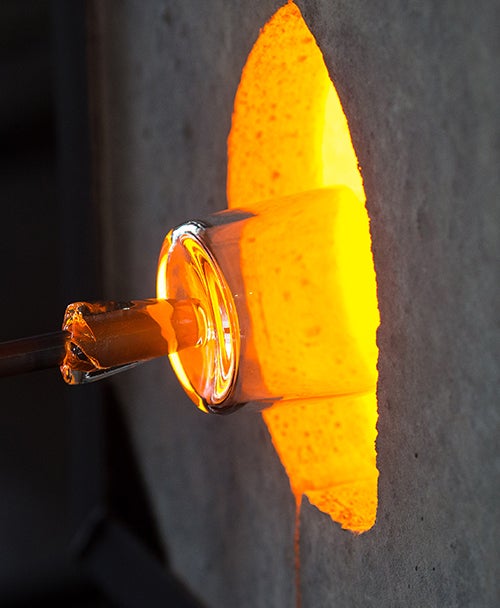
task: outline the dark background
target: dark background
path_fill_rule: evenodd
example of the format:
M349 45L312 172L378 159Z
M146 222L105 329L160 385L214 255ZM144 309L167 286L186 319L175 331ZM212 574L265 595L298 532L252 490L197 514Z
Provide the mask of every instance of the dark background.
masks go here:
M8 0L0 3L0 80L1 84L0 111L2 235L0 265L2 292L0 303L0 339L7 340L58 329L65 308L62 270L63 242L61 235L64 223L59 192L54 45L50 2L41 0L23 1ZM5 584L18 578L25 580L43 570L51 569L67 544L69 535L68 435L69 413L65 401L65 389L56 369L19 377L2 379L0 385L1 402L0 447L0 580Z
M107 381L84 387L66 387L57 368L0 380L0 606L130 607L143 606L199 606L197 602L169 571L166 555L158 546L156 529L112 385ZM0 341L59 330L67 303L79 300L95 300L102 297L99 215L92 189L91 113L88 93L89 55L87 36L93 7L83 0L35 0L24 2L12 0L0 3L0 118L1 166L0 193L3 215L1 254Z
M86 85L84 3L37 0L22 2L11 0L0 3L0 81L1 177L0 188L3 216L1 268L0 337L4 340L57 330L60 326L65 305L72 299L97 297L96 243L89 236L89 231L96 232L91 220L89 165L89 139ZM76 488L74 469L79 457L75 451L75 397L62 382L58 370L54 369L1 380L0 469L0 605L44 605L93 606L102 605L99 593L89 586L70 557L71 540L75 533L84 488ZM86 439L91 446L97 440L90 432Z
M39 1L21 2L13 0L0 3L0 82L1 175L0 188L3 216L1 259L0 340L7 340L59 329L66 304L77 299L96 299L100 295L98 229L91 193L89 116L87 88L86 7L84 2ZM65 386L57 369L1 379L0 442L0 606L62 605L67 606L100 606L123 605L113 592L103 591L108 583L96 581L92 571L95 560L81 558L92 542L105 554L99 569L106 582L120 579L105 570L122 548L117 550L104 522L109 521L109 450L104 437L104 401L101 387L70 388ZM92 540L82 543L82 532Z

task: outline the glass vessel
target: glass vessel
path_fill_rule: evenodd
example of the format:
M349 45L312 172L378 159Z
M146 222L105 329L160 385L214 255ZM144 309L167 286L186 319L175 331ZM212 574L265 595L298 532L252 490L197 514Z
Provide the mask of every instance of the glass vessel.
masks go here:
M248 402L261 407L282 400L357 394L374 390L377 379L376 331L379 321L368 218L364 204L346 187L335 187L306 192L252 206L252 210L230 210L215 214L202 221L190 221L170 231L165 239L160 255L157 278L157 298L173 300L194 299L202 310L205 326L197 345L169 354L174 370L188 395L204 411L227 413Z

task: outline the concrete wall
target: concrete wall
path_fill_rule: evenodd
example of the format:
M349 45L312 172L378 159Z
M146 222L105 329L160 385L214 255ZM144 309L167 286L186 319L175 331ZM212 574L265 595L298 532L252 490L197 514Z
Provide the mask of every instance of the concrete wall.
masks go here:
M499 296L500 86L500 6L493 0L396 2L303 0L299 5L320 46L347 113L364 177L371 219L382 323L379 333L380 355L378 465L380 471L378 519L373 531L354 537L306 502L301 515L301 593L303 606L497 606L499 601L499 420L500 300ZM102 211L106 296L123 298L153 295L156 257L166 230L180 221L225 207L226 138L229 131L232 103L244 62L259 30L281 3L269 0L254 2L174 0L125 1L93 4L90 39L97 192ZM296 601L293 536L294 504L286 477L260 416L243 412L224 419L201 415L190 405L164 361L156 361L116 380L163 540L177 572L209 606L293 606Z

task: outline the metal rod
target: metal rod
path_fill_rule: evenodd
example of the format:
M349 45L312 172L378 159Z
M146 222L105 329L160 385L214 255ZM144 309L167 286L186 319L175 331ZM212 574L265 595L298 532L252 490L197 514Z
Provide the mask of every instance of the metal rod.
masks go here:
M65 354L65 346L69 333L65 331L58 331L56 332L0 343L0 377L10 376L53 367L57 367L61 364Z

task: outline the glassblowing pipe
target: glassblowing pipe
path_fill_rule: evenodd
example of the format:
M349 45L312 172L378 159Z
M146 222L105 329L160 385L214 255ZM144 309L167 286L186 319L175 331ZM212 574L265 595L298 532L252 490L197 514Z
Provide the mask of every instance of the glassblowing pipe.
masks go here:
M66 342L69 337L68 332L63 331L56 332L0 343L0 376L3 377L59 366L64 359Z
M196 302L188 299L179 301L151 299L126 302L101 302L95 303L79 302L71 304L67 307L61 331L7 342L0 343L0 376L6 376L59 366L67 384L79 384L93 381L132 366L139 362L166 355L191 346L196 346L199 341L199 316Z

